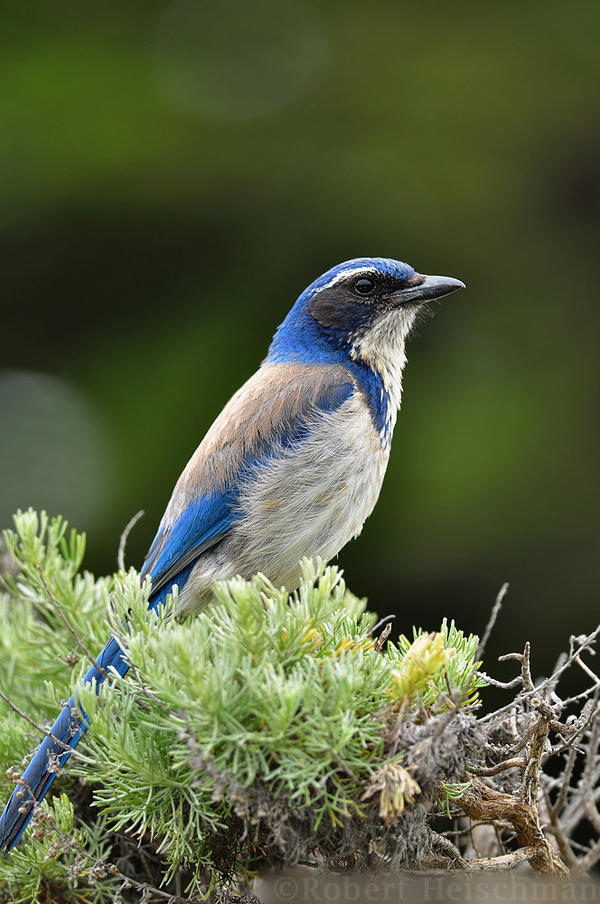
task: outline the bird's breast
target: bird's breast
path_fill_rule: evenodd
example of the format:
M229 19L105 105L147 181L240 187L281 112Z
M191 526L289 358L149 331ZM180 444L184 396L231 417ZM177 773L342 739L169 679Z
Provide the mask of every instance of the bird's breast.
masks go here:
M334 411L317 413L301 443L286 449L257 468L246 480L239 502L240 516L231 535L231 543L244 560L241 570L250 574L259 569L276 582L294 586L298 573L298 562L304 556L320 556L327 560L333 558L346 543L360 532L378 497L390 452L375 427L367 404L362 393L356 392Z

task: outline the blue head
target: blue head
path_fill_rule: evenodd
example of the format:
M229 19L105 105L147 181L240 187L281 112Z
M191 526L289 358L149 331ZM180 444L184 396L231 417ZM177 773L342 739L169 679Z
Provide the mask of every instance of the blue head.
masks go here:
M386 361L397 352L402 358L404 342L416 318L419 307L425 302L443 296L463 287L463 283L450 277L422 276L406 263L386 258L357 258L337 265L318 278L302 293L277 331L270 347L267 362L274 363L285 361L328 362L351 360L362 360L375 370L383 369Z

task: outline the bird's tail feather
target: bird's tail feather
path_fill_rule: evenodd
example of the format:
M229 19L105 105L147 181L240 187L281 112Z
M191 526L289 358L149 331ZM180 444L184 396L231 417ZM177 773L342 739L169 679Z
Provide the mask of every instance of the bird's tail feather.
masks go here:
M0 818L0 850L10 850L17 844L33 814L36 803L41 802L56 777L58 770L66 763L87 727L89 720L72 695L44 740L38 748L15 788ZM130 668L116 639L112 636L83 679L84 683L91 683L95 680L97 687L105 680L109 668L114 667L121 676Z

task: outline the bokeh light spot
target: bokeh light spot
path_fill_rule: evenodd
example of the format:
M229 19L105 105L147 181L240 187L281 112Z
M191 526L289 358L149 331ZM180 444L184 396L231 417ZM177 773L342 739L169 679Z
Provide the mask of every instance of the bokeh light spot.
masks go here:
M12 527L12 514L19 508L45 509L51 514L63 514L73 525L87 530L97 524L105 510L109 495L109 459L107 438L90 404L63 380L46 374L22 371L5 371L0 374L0 418L2 426L0 446L0 527Z

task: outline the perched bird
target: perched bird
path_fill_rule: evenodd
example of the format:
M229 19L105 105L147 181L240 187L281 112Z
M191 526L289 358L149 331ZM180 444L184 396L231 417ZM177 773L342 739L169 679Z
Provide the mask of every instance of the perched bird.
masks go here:
M178 585L180 612L201 608L209 599L212 582L238 575L248 578L260 570L277 585L296 588L300 577L299 560L304 556L334 557L347 541L359 534L378 497L388 461L392 436L401 397L406 340L423 304L465 287L461 281L449 277L421 275L405 263L385 258L359 258L339 264L318 278L301 294L278 329L260 369L232 397L209 430L179 478L141 572L152 577L151 607L155 608ZM89 723L72 695L29 764L0 818L0 849L9 850L19 841L36 802L42 799ZM100 684L111 666L124 676L129 666L115 638L110 638L98 658L83 680Z

